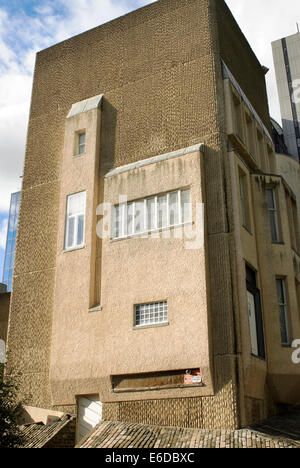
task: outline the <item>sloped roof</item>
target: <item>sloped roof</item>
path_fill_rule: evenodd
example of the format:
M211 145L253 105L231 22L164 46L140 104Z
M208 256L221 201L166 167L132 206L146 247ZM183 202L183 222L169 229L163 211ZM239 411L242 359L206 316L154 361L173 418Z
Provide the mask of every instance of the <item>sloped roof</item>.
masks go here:
M68 424L75 419L75 415L64 414L62 418L56 421L49 425L47 425L40 423L27 424L20 427L26 441L22 448L42 448L54 437Z
M103 421L78 444L76 448L200 448L204 447L209 448L300 448L300 408L281 416L275 417L259 425L239 430L205 430L175 427L162 427L113 421Z

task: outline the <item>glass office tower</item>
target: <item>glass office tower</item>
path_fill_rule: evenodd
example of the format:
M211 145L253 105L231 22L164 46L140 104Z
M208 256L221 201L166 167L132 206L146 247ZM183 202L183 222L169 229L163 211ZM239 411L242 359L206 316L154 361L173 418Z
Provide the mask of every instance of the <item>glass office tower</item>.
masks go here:
M10 292L12 287L12 283L14 262L16 241L18 221L20 202L20 198L21 192L16 192L11 195L10 211L9 213L8 226L6 246L4 262L3 278L2 282L7 285L8 292Z
M273 42L272 45L277 84L280 104L283 130L285 142L288 148L289 154L300 163L300 32Z

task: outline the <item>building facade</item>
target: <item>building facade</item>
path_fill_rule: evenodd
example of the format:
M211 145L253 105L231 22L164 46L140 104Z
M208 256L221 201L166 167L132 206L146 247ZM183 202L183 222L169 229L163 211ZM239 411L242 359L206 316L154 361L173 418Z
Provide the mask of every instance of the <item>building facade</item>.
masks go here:
M9 331L10 365L23 371L23 393L32 393L31 406L78 413L78 439L100 418L200 428L237 428L261 419L276 411L279 404L299 403L300 368L292 360L292 339L300 337L299 300L300 263L295 205L299 207L297 174L299 163L285 171L285 159L276 158L272 138L265 83L265 73L223 0L162 0L38 53L36 61L24 174Z
M7 237L5 253L4 261L3 276L2 282L7 285L8 292L10 292L12 288L12 284L14 263L17 232L21 192L16 192L11 195L10 209L9 213L8 224Z
M0 283L0 365L5 362L5 350L7 339L8 322L9 316L10 293L7 292L7 287L4 283Z
M281 111L283 130L286 143L290 155L292 155L299 163L300 159L300 32L273 42L272 46L279 98Z

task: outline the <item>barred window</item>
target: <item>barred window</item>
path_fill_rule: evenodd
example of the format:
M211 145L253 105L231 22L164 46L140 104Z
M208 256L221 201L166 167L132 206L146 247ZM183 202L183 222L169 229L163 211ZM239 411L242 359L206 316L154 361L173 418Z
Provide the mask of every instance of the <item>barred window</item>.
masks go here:
M168 306L167 301L163 301L159 302L137 305L135 307L135 313L134 326L143 326L157 324L168 323Z

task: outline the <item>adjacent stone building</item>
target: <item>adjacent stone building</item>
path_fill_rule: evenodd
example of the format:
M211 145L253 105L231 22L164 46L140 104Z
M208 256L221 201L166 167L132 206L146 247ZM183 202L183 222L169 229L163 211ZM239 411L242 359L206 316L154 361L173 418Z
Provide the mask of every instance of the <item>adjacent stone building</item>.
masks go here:
M15 264L9 331L10 364L23 372L23 392L32 394L31 406L78 414L77 440L101 418L151 424L206 428L238 428L276 412L278 405L299 403L300 367L292 362L292 341L300 335L299 302L300 261L299 252L299 163L274 153L264 71L223 0L162 0L66 41L37 54L30 115ZM112 229L103 232L104 221L112 219Z
M1 283L0 284L0 343L0 355L0 359L2 356L2 352L4 352L4 347L3 343L6 343L7 339L7 335L9 315L10 294L7 290L7 286L5 284Z

